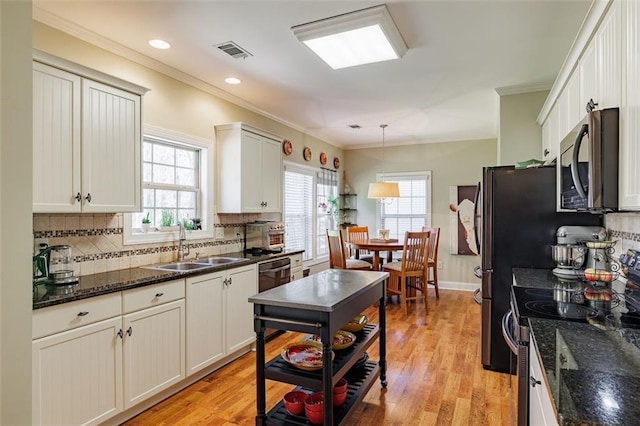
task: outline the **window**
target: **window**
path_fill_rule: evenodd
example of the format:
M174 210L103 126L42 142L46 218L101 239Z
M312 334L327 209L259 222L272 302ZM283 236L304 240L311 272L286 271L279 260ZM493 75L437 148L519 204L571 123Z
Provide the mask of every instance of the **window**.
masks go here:
M212 227L208 221L207 212L212 210L207 207L211 204L211 185L206 179L209 159L207 146L210 142L193 137L146 126L142 146L142 192L142 212L125 215L125 244L174 240L176 231L166 227L168 223L163 223L163 217L172 216L172 225L182 222L189 231L187 238L212 238ZM144 232L141 228L142 219L147 217L150 222L150 232ZM171 232L157 232L168 230Z
M283 218L286 227L285 242L287 249L305 250L302 258L306 261L319 260L329 255L326 240L326 229L333 229L338 225L336 220L337 214L337 173L330 171L320 171L312 168L290 164L286 164L284 174L284 211Z
M431 172L391 173L384 174L384 181L397 182L399 186L400 197L392 200L387 204L383 203L379 204L378 213L380 228L390 229L390 238L396 238L402 240L406 231L420 231L423 226L431 226ZM378 180L382 180L381 175L377 175Z

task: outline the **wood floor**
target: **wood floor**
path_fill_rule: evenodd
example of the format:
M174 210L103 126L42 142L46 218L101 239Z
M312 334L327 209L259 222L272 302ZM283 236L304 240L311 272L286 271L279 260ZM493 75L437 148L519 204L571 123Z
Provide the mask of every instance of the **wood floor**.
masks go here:
M387 304L387 372L388 388L384 389L376 382L347 424L356 425L512 425L510 375L483 370L479 357L480 308L473 302L472 293L440 289L440 299L436 300L433 289L429 289L428 315L422 302L412 303L409 308L409 314L405 316L400 305L391 303ZM249 353L127 422L126 425L255 425L255 358L253 353ZM273 406L294 386L267 380L267 409ZM304 335L293 333L286 333L267 343L267 360L275 356L286 343L300 340ZM365 313L373 323L377 321L377 308L369 308ZM371 359L377 359L377 344L368 350Z

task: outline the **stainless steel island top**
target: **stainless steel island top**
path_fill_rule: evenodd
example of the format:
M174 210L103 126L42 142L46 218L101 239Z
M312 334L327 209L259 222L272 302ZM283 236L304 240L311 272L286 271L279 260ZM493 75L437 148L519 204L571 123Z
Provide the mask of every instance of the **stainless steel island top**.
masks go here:
M354 271L335 269L328 269L318 273L249 297L249 302L256 304L325 312L333 312L343 305L357 298L362 293L386 279L390 275L385 272Z

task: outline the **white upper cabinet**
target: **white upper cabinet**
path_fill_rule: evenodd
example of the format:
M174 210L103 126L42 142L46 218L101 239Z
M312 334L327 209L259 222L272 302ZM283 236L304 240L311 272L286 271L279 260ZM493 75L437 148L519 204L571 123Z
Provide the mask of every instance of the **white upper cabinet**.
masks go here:
M268 212L281 212L282 200L282 164L281 143L282 139L276 136L240 123L216 126L217 162L217 204L219 213L245 213Z
M592 40L586 49L580 61L581 89L581 118L586 116L586 105L591 99L596 105L595 110L620 106L621 88L621 39L622 35L620 6L619 1L614 1L602 21Z
M141 186L140 155L141 141L141 110L142 96L146 89L40 52L35 52L33 67L33 212L128 212L140 210Z
M640 1L628 1L623 3L624 11L624 22L622 84L623 92L620 113L620 135L619 206L620 210L640 210L640 162L640 27Z
M557 157L559 148L559 137L558 139L560 120L560 106L558 102L551 110L547 118L543 124L542 131L543 142L542 147L543 160L547 161Z

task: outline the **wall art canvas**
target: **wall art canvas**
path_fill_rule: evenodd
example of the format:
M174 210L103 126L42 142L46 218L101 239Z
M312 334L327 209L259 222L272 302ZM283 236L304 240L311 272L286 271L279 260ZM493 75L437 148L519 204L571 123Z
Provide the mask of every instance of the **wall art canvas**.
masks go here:
M476 243L476 236L474 200L477 187L476 185L469 185L465 186L450 186L450 203L449 207L450 213L450 228L451 232L450 251L451 254L465 255L479 255Z

